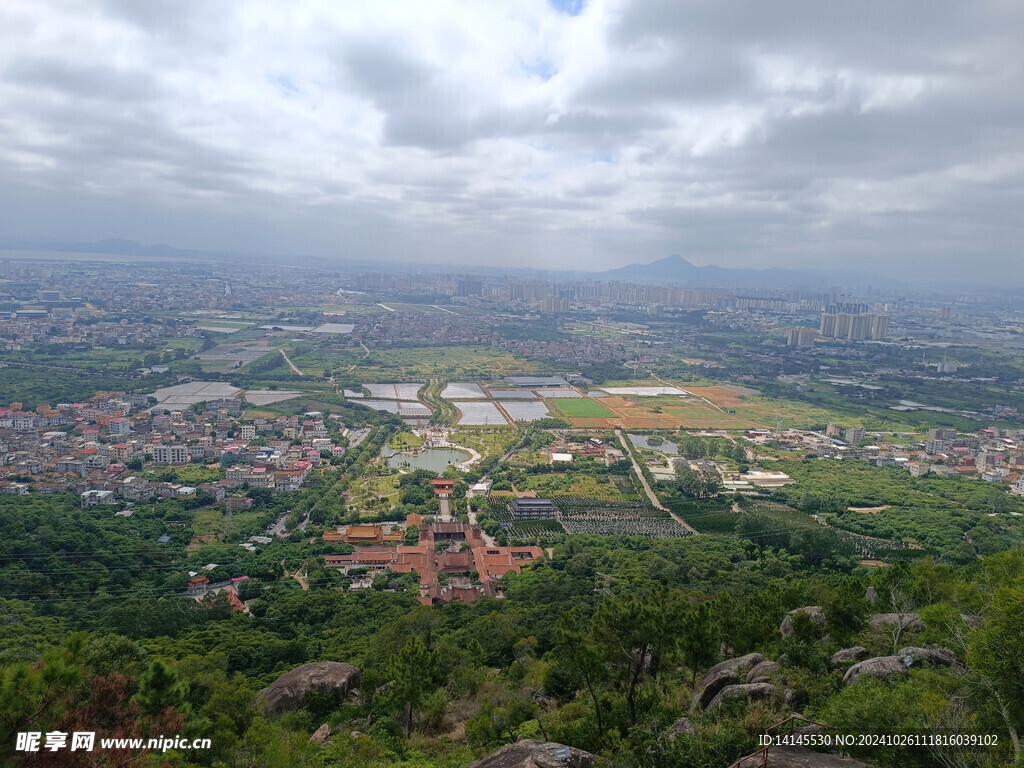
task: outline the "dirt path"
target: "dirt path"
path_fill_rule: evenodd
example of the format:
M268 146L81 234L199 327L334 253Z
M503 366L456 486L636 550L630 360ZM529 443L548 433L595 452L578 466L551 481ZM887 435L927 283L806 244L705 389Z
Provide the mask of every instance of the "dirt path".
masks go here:
M616 429L615 433L622 445L623 449L630 458L633 467L651 504L660 511L667 512L676 522L693 535L699 535L698 532L681 518L662 504L648 483L632 451L627 444L627 440L624 436L621 429Z
M298 569L290 575L285 567L286 560L282 559L281 564L284 571L284 575L287 577L294 578L300 585L303 591L309 591L309 586L303 575L302 575Z
M301 370L297 368L287 355L283 348L279 350L279 351L287 364L295 374L300 376L304 376L304 374Z

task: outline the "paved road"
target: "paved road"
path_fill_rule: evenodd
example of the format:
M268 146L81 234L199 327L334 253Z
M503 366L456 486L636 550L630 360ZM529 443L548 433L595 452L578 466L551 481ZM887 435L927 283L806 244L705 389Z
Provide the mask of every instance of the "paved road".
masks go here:
M367 427L351 431L349 437L349 449L352 449L358 446L369 434L371 430Z
M681 518L661 503L647 481L635 457L633 452L627 444L628 439L623 435L622 430L616 429L615 433L622 445L623 449L630 458L634 469L642 485L645 492L653 506L660 511L666 512L679 524L693 535L698 535L698 532Z

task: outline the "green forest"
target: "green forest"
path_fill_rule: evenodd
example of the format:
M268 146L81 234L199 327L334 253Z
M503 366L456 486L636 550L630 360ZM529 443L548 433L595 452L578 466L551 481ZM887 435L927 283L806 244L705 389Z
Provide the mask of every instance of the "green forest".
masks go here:
M554 741L594 752L612 766L724 766L753 750L762 729L794 712L843 732L927 733L941 728L1000 735L997 746L946 754L919 748L863 747L849 751L880 766L1010 765L1024 717L1024 554L1017 548L959 565L926 557L885 568L864 568L849 560L817 562L757 537L705 536L671 540L581 536L560 539L548 557L506 577L505 599L423 608L405 578L378 579L369 591L339 592L337 575L323 568L323 555L345 549L296 535L255 554L217 543L186 553L192 510L165 500L126 519L75 506L73 497L33 495L27 499L0 499L0 615L6 629L0 637L0 760L9 765L88 765L65 752L60 763L13 751L16 732L91 729L124 735L172 733L211 740L213 748L142 755L132 765L460 767L520 737ZM357 696L306 695L299 707L279 715L267 714L256 695L284 672L311 661L347 662L362 672ZM777 662L770 676L773 693L754 702L728 700L709 710L691 707L702 677L719 661L752 653ZM834 652L859 646L868 656L891 656L899 647L947 647L955 663L920 663L886 681L866 676L849 686L842 681L850 663L833 664ZM248 575L238 592L252 603L249 616L232 609L224 595L197 601L184 595L183 571L211 561L220 564L210 580ZM263 501L253 528L341 481L327 478L302 496ZM898 613L920 617L900 635L870 617ZM780 629L790 610L817 606L816 620L797 612L784 636ZM333 734L325 744L308 744L310 735L326 722ZM307 571L308 591L285 574L301 566Z

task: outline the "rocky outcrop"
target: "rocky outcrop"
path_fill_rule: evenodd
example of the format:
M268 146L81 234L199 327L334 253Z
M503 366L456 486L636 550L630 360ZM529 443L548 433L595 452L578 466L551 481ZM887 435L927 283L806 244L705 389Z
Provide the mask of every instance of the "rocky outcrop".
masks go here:
M876 657L859 662L850 667L844 676L843 685L851 685L861 676L867 675L881 679L888 679L894 676L907 674L907 668L899 656L887 656L883 657Z
M759 663L748 672L746 679L746 683L764 683L769 681L772 676L778 673L780 667L774 661L766 660Z
M835 668L844 664L863 660L868 657L869 653L867 649L861 646L843 649L833 654L831 658L831 665Z
M902 615L895 613L880 613L871 615L868 621L869 628L873 631L880 631L885 630L895 625L899 625L901 621L904 629L915 631L924 631L925 625L921 622L917 613L907 613Z
M738 673L743 672L748 672L757 665L764 661L766 657L759 653L751 653L743 656L723 661L710 668L701 681L700 686L702 688L708 685L711 680L716 677L724 670L731 670Z
M740 683L740 678L736 671L729 669L721 669L712 677L705 676L702 682L708 681L694 697L692 709L705 709L723 688Z
M867 768L866 764L858 760L825 753L822 753L799 747L780 746L770 748L767 763L768 768Z
M865 601L870 604L873 604L879 600L879 595L875 587L871 586L867 588L865 595Z
M792 622L795 616L799 614L805 614L809 616L812 622L823 627L826 621L823 609L819 606L806 606L789 611L780 626L780 631L784 638L792 634L793 630Z
M938 647L934 648L906 647L897 651L896 656L900 658L907 664L907 658L911 659L909 665L919 666L923 663L933 666L955 667L957 663L954 653L949 649Z
M336 662L314 662L297 667L282 675L273 683L259 692L258 697L268 713L275 714L300 708L306 691L315 691L323 693L336 692L342 697L360 685L360 671L352 665Z
M466 768L591 768L597 759L595 755L578 749L551 742L543 742L536 740L522 740L502 748L482 759L471 764Z
M322 743L330 736L330 726L326 723L324 723L310 736L309 743Z
M771 697L775 691L775 686L767 683L740 684L724 687L707 707L708 711L717 709L724 703L729 701L740 700L747 703L761 700Z

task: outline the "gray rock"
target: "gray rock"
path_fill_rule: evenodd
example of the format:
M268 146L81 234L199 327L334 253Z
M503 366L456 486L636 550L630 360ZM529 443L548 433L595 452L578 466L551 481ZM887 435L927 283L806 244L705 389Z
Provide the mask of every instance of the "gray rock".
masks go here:
M765 660L754 667L747 673L746 683L764 683L769 681L772 676L778 673L779 669L778 664L769 660Z
M790 661L788 654L784 653L778 657L776 664L777 663L779 667L784 667L789 665Z
M466 768L592 768L597 758L594 754L556 743L525 739L506 746L470 765Z
M938 647L934 648L906 647L897 651L896 656L906 661L909 656L912 665L917 666L923 662L933 666L940 666L955 667L957 663L954 653L949 649Z
M863 660L868 657L869 653L867 649L861 646L843 649L833 654L831 658L831 665L835 668L844 664Z
M738 684L740 680L738 673L731 669L721 669L709 681L707 676L703 679L708 680L708 682L694 697L691 709L705 709L708 705L717 695L722 689L728 686Z
M866 590L865 597L866 602L873 604L878 601L879 595L876 589L872 585Z
M675 740L680 734L688 737L694 737L698 734L695 726L689 718L683 717L676 720L670 727L668 733L669 740Z
M723 688L707 707L708 711L717 709L725 702L733 700L742 700L748 703L765 699L770 697L774 694L775 686L767 683L754 683L752 684L734 685Z
M260 691L257 698L262 702L266 711L271 714L301 708L303 697L307 691L330 692L335 691L344 696L351 690L358 687L360 682L360 671L352 665L336 662L314 662L297 667L282 675L273 683Z
M785 638L793 633L792 620L798 614L803 613L809 615L812 622L819 625L824 626L826 619L822 607L818 606L806 606L789 611L780 626L780 632Z
M700 682L700 687L704 687L723 670L732 670L738 672L747 672L766 659L761 653L751 653L743 656L723 661L710 668Z
M826 730L826 726L815 723L810 724L794 728L793 728L792 733L800 735L820 735L824 734Z
M853 684L860 676L867 675L882 679L887 679L899 675L907 674L907 669L899 656L886 656L884 657L876 657L859 662L850 667L844 676L843 681L844 686Z
M868 768L866 764L858 760L814 751L800 747L780 746L770 748L767 763L768 768ZM752 760L751 765L756 764Z
M310 736L309 743L320 743L326 740L330 734L330 726L326 723L322 725Z
M882 631L900 623L901 619L900 614L892 613L879 613L871 616L868 621L869 628L874 631ZM926 627L920 620L917 613L907 613L902 615L902 622L904 629L915 631L923 631Z

